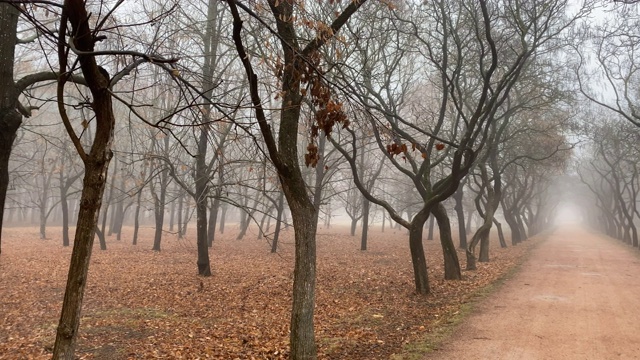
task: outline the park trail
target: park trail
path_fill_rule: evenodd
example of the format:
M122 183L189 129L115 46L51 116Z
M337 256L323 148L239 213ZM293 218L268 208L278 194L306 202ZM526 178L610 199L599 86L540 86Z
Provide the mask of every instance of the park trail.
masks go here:
M515 359L519 360L540 359L558 360L563 359L597 360L620 359L640 359L640 254L638 250L605 236L574 227L564 227L558 229L534 249L517 273L511 277L495 292L477 304L474 310L439 348L424 359Z

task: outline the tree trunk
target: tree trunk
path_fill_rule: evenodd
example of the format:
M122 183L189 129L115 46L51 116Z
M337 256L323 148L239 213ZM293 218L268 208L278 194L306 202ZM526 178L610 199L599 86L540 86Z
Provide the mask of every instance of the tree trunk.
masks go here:
M121 235L124 218L126 210L124 204L126 196L127 197L124 191L126 185L125 180L125 176L121 174L120 179L119 190L121 197L116 205L114 218L112 222L113 226L113 232L117 234L117 240L121 240ZM126 207L128 208L131 204Z
M468 235L471 231L472 227L473 213L471 209L469 209L468 213L467 213L465 229L465 230Z
M369 221L370 203L367 199L363 197L363 206L362 227L361 242L361 246L360 250L362 251L366 251L367 249L367 244Z
M292 195L287 196L291 209L291 215L294 227L295 247L295 256L294 277L290 335L291 359L315 359L317 355L314 330L315 287L316 279L316 234L317 226L315 210L308 198L306 203L296 203L296 199ZM303 187L296 192L300 196L307 196Z
M210 261L208 251L207 223L208 193L208 177L206 173L206 169L205 158L207 150L208 140L208 128L203 128L201 131L198 144L198 154L196 162L195 181L195 194L197 230L197 245L198 253L197 260L198 274L202 276L211 276Z
M170 211L169 222L169 231L172 232L174 231L175 223L175 222L176 202L174 197L173 201L171 201Z
M464 185L461 183L458 189L454 194L453 197L455 201L455 205L454 210L456 211L458 227L459 237L459 248L466 249L467 245L467 233L465 225L465 221L463 203L463 199L464 195L463 190Z
M95 124L96 130L90 152L84 155L85 172L77 225L62 310L53 351L53 360L63 359L68 360L73 359L80 319L82 304L99 212L107 179L109 162L112 156L111 148L115 123L109 86L110 82L105 70L97 65L94 57L90 55L78 56L80 65L93 97L92 107L95 114ZM86 11L84 2L76 0L66 0L63 12L67 14L73 30L75 47L81 51L93 52L95 39L92 34L87 20L89 16ZM82 153L81 148L76 149Z
M16 110L18 95L13 78L17 24L19 13L18 9L11 4L5 3L0 3L0 254L4 212L7 193L9 186L9 160L13 144L18 130L22 122L22 117Z
M57 331L53 354L53 359L72 359L79 326L81 309L89 265L102 197L105 187L110 156L111 134L107 133L109 137L103 140L96 139L91 151L90 157L85 165L85 169L78 221L76 229L73 248L61 316Z
M504 205L503 207L503 211L505 220L507 223L509 227L511 234L511 241L512 245L516 245L522 241L522 235L518 226L517 222L510 211L504 210Z
M414 217L409 230L409 236L410 250L414 274L414 280L417 294L428 294L430 291L427 268L426 259L422 240L424 224L426 222L428 215L423 209Z
M208 237L207 241L208 243L208 247L212 247L214 241L217 222L218 212L219 212L220 202L219 198L220 194L218 193L216 197L213 199L212 204L210 210L210 214L208 232L207 231Z
M39 221L40 239L46 239L46 230L47 216L48 194L48 182L46 179L43 181L42 198L39 208Z
M154 235L154 240L152 250L157 251L161 251L161 244L163 227L164 219L164 206L160 204L160 200L155 202L154 211L155 228Z
M106 234L107 229L106 227L108 215L111 203L114 197L115 185L115 180L117 176L117 172L118 166L115 166L112 174L113 178L110 184L107 198L103 203L103 209L101 209L102 215L102 219L101 232L103 235Z
M357 226L358 219L357 218L353 218L351 219L350 234L351 236L355 236L355 234Z
M184 217L183 210L184 196L184 191L180 191L179 195L178 196L178 208L177 212L178 212L177 216L178 234L178 239L182 239L184 234L183 231L183 215Z
M277 216L276 223L273 240L272 242L271 253L277 253L278 241L279 237L281 228L283 211L284 211L284 192L281 192L279 196L277 208Z
M429 225L427 240L433 240L434 238L434 228L435 226L434 217L430 217L429 220Z
M60 175L60 200L62 216L62 226L63 246L66 247L70 245L69 232L69 218L68 199L68 195L67 193L68 189L65 184L63 178L63 173L61 170Z
M142 189L139 189L137 196L136 202L136 206L134 216L134 229L133 236L132 245L137 245L138 234L139 230L139 216L140 212L141 204Z
M504 234L501 223L496 219L495 220L495 217L493 221L496 226L496 228L498 232L499 239L501 248L506 248L507 246L506 240Z
M220 226L219 228L220 234L223 234L224 232L226 220L226 215L228 208L228 207L225 203L223 206L222 204L222 209L220 219Z
M441 244L443 251L445 275L445 279L450 280L461 280L461 269L455 246L451 234L451 228L449 219L446 210L442 204L439 204L434 207L432 218L436 218L438 224L440 236Z

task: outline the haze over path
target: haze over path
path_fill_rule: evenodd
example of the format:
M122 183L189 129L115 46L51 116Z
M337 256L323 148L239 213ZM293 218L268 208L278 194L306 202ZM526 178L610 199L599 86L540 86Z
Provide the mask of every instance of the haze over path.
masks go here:
M557 230L535 249L531 253L520 270L497 291L482 301L454 333L449 341L444 343L439 350L432 353L425 359L547 359L551 360L564 359L640 359L640 254L635 254L636 250L612 239L574 227L565 227Z

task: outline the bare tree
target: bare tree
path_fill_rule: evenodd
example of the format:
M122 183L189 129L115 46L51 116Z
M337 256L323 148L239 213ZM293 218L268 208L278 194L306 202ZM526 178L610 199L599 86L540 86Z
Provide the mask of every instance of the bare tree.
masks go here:
M292 359L315 359L317 355L313 325L313 315L315 302L317 209L307 192L307 187L300 168L297 143L301 106L308 90L301 88L304 82L310 87L309 95L319 110L316 120L320 129L329 131L335 123L345 122L346 118L331 98L329 89L324 83L319 73L320 59L319 49L335 36L342 27L364 2L350 2L332 22L317 29L317 36L303 46L294 23L294 13L298 3L291 1L268 1L275 24L275 29L271 29L269 23L260 17L260 22L276 35L281 47L282 62L276 75L281 83L281 99L280 118L277 142L272 125L268 121L262 103L256 72L242 40L243 21L236 2L228 0L234 22L233 38L240 58L246 71L250 88L251 100L268 155L277 170L287 202L290 207L294 227L296 248L290 342ZM309 145L305 163L311 165L317 164L317 146ZM245 8L245 13L255 14L252 10Z

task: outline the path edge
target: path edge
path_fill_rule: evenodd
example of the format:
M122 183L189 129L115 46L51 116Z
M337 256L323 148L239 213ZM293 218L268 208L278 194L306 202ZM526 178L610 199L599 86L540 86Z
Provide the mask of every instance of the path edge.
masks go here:
M439 350L443 344L450 340L455 331L461 326L466 319L477 311L478 305L503 287L506 282L518 274L529 257L531 253L548 240L558 228L554 227L525 240L527 242L534 242L523 253L514 265L492 282L470 293L468 297L454 309L441 317L440 324L419 339L404 345L399 353L393 354L389 360L421 360L427 355Z

